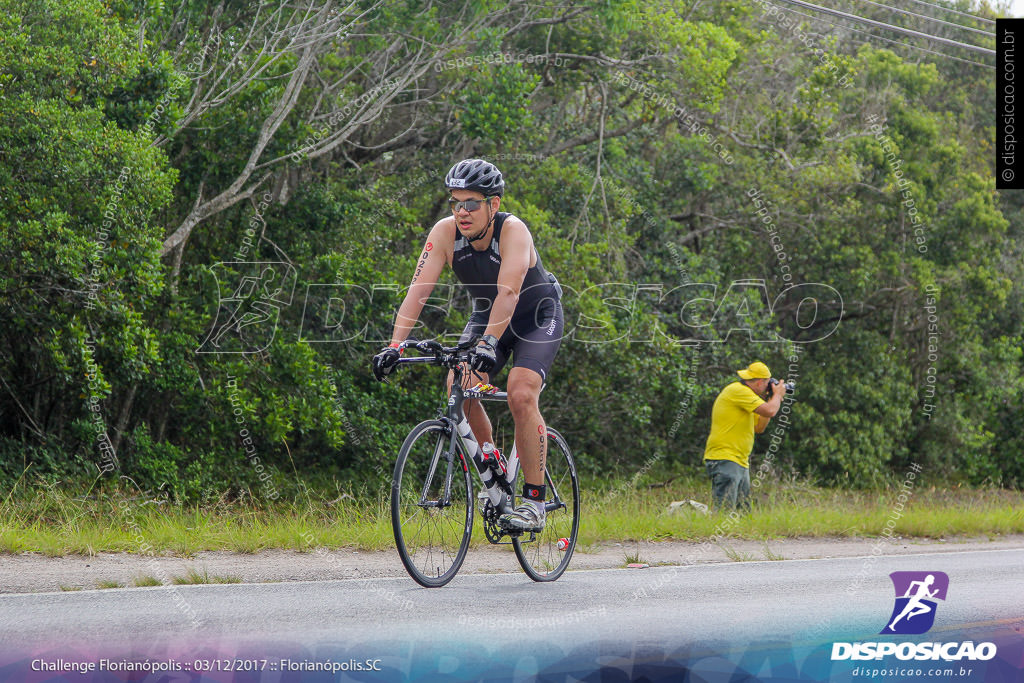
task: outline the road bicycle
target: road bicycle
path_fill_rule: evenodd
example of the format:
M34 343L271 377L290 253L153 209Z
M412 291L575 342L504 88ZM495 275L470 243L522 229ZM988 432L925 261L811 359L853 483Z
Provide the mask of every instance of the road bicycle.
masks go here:
M392 524L397 549L408 574L423 587L442 587L453 579L464 561L471 537L476 499L471 472L476 473L482 492L480 502L485 536L491 544L511 544L523 571L536 582L556 581L565 572L575 548L580 515L578 478L573 458L562 434L547 426L548 451L545 479L547 484L546 523L542 532L507 531L498 525L499 516L514 509L523 481L515 445L505 463L484 459L462 407L467 399L507 402L507 393L482 383L464 388L474 378L468 364L468 354L477 341L473 338L453 347L444 347L435 340L403 342L399 349L413 348L426 355L396 359L396 365L429 364L451 369L454 379L446 400L435 419L423 421L411 430L400 449L393 473L391 499Z

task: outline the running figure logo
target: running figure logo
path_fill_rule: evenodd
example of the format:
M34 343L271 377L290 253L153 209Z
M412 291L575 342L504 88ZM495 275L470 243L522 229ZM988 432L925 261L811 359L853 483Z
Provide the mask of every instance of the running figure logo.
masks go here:
M926 633L933 625L936 613L937 600L945 600L949 583L948 575L940 571L922 572L903 571L890 573L896 594L895 604L887 626L879 633L884 634L900 634L909 635Z
M296 271L289 262L222 262L210 267L218 283L219 297L216 318L204 341L199 346L196 353L254 353L266 350L274 338L281 308L290 305L296 279Z

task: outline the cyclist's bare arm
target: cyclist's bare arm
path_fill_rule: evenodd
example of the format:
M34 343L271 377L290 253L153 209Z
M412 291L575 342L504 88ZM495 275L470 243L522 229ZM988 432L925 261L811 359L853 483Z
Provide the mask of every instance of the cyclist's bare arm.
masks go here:
M528 270L533 252L533 239L523 222L511 216L503 226L499 249L502 260L497 282L497 295L492 305L488 324L484 333L500 338L507 328L519 299L520 292Z
M408 292L398 310L392 335L392 343L399 343L406 340L417 321L427 300L433 291L444 265L450 261L454 245L454 219L446 218L438 222L431 230L418 259Z

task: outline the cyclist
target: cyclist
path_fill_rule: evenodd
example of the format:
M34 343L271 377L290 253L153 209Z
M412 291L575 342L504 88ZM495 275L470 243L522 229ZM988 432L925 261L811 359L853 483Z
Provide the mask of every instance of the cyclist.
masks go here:
M564 325L559 282L543 266L527 225L516 216L499 210L505 188L502 173L488 161L468 158L453 165L445 179L452 215L439 220L430 231L416 267L410 286L396 317L390 345L373 358L374 375L381 381L392 371L399 356L398 344L408 338L446 262L474 299L474 309L462 336L463 341L482 334L478 343L470 352L470 364L486 384L499 373L511 355L514 361L507 378L508 403L515 423L515 441L524 475L523 502L513 512L502 515L498 523L508 531L541 531L545 523L545 469L547 449L546 427L538 406L538 397L560 344ZM478 399L465 402L466 415L478 444L493 440L491 424Z

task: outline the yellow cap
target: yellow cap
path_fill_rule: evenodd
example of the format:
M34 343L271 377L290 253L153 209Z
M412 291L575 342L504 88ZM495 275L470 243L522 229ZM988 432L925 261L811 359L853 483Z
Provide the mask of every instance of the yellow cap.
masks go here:
M753 362L746 369L738 370L737 373L741 378L746 380L755 379L767 379L771 377L770 369L762 362Z

